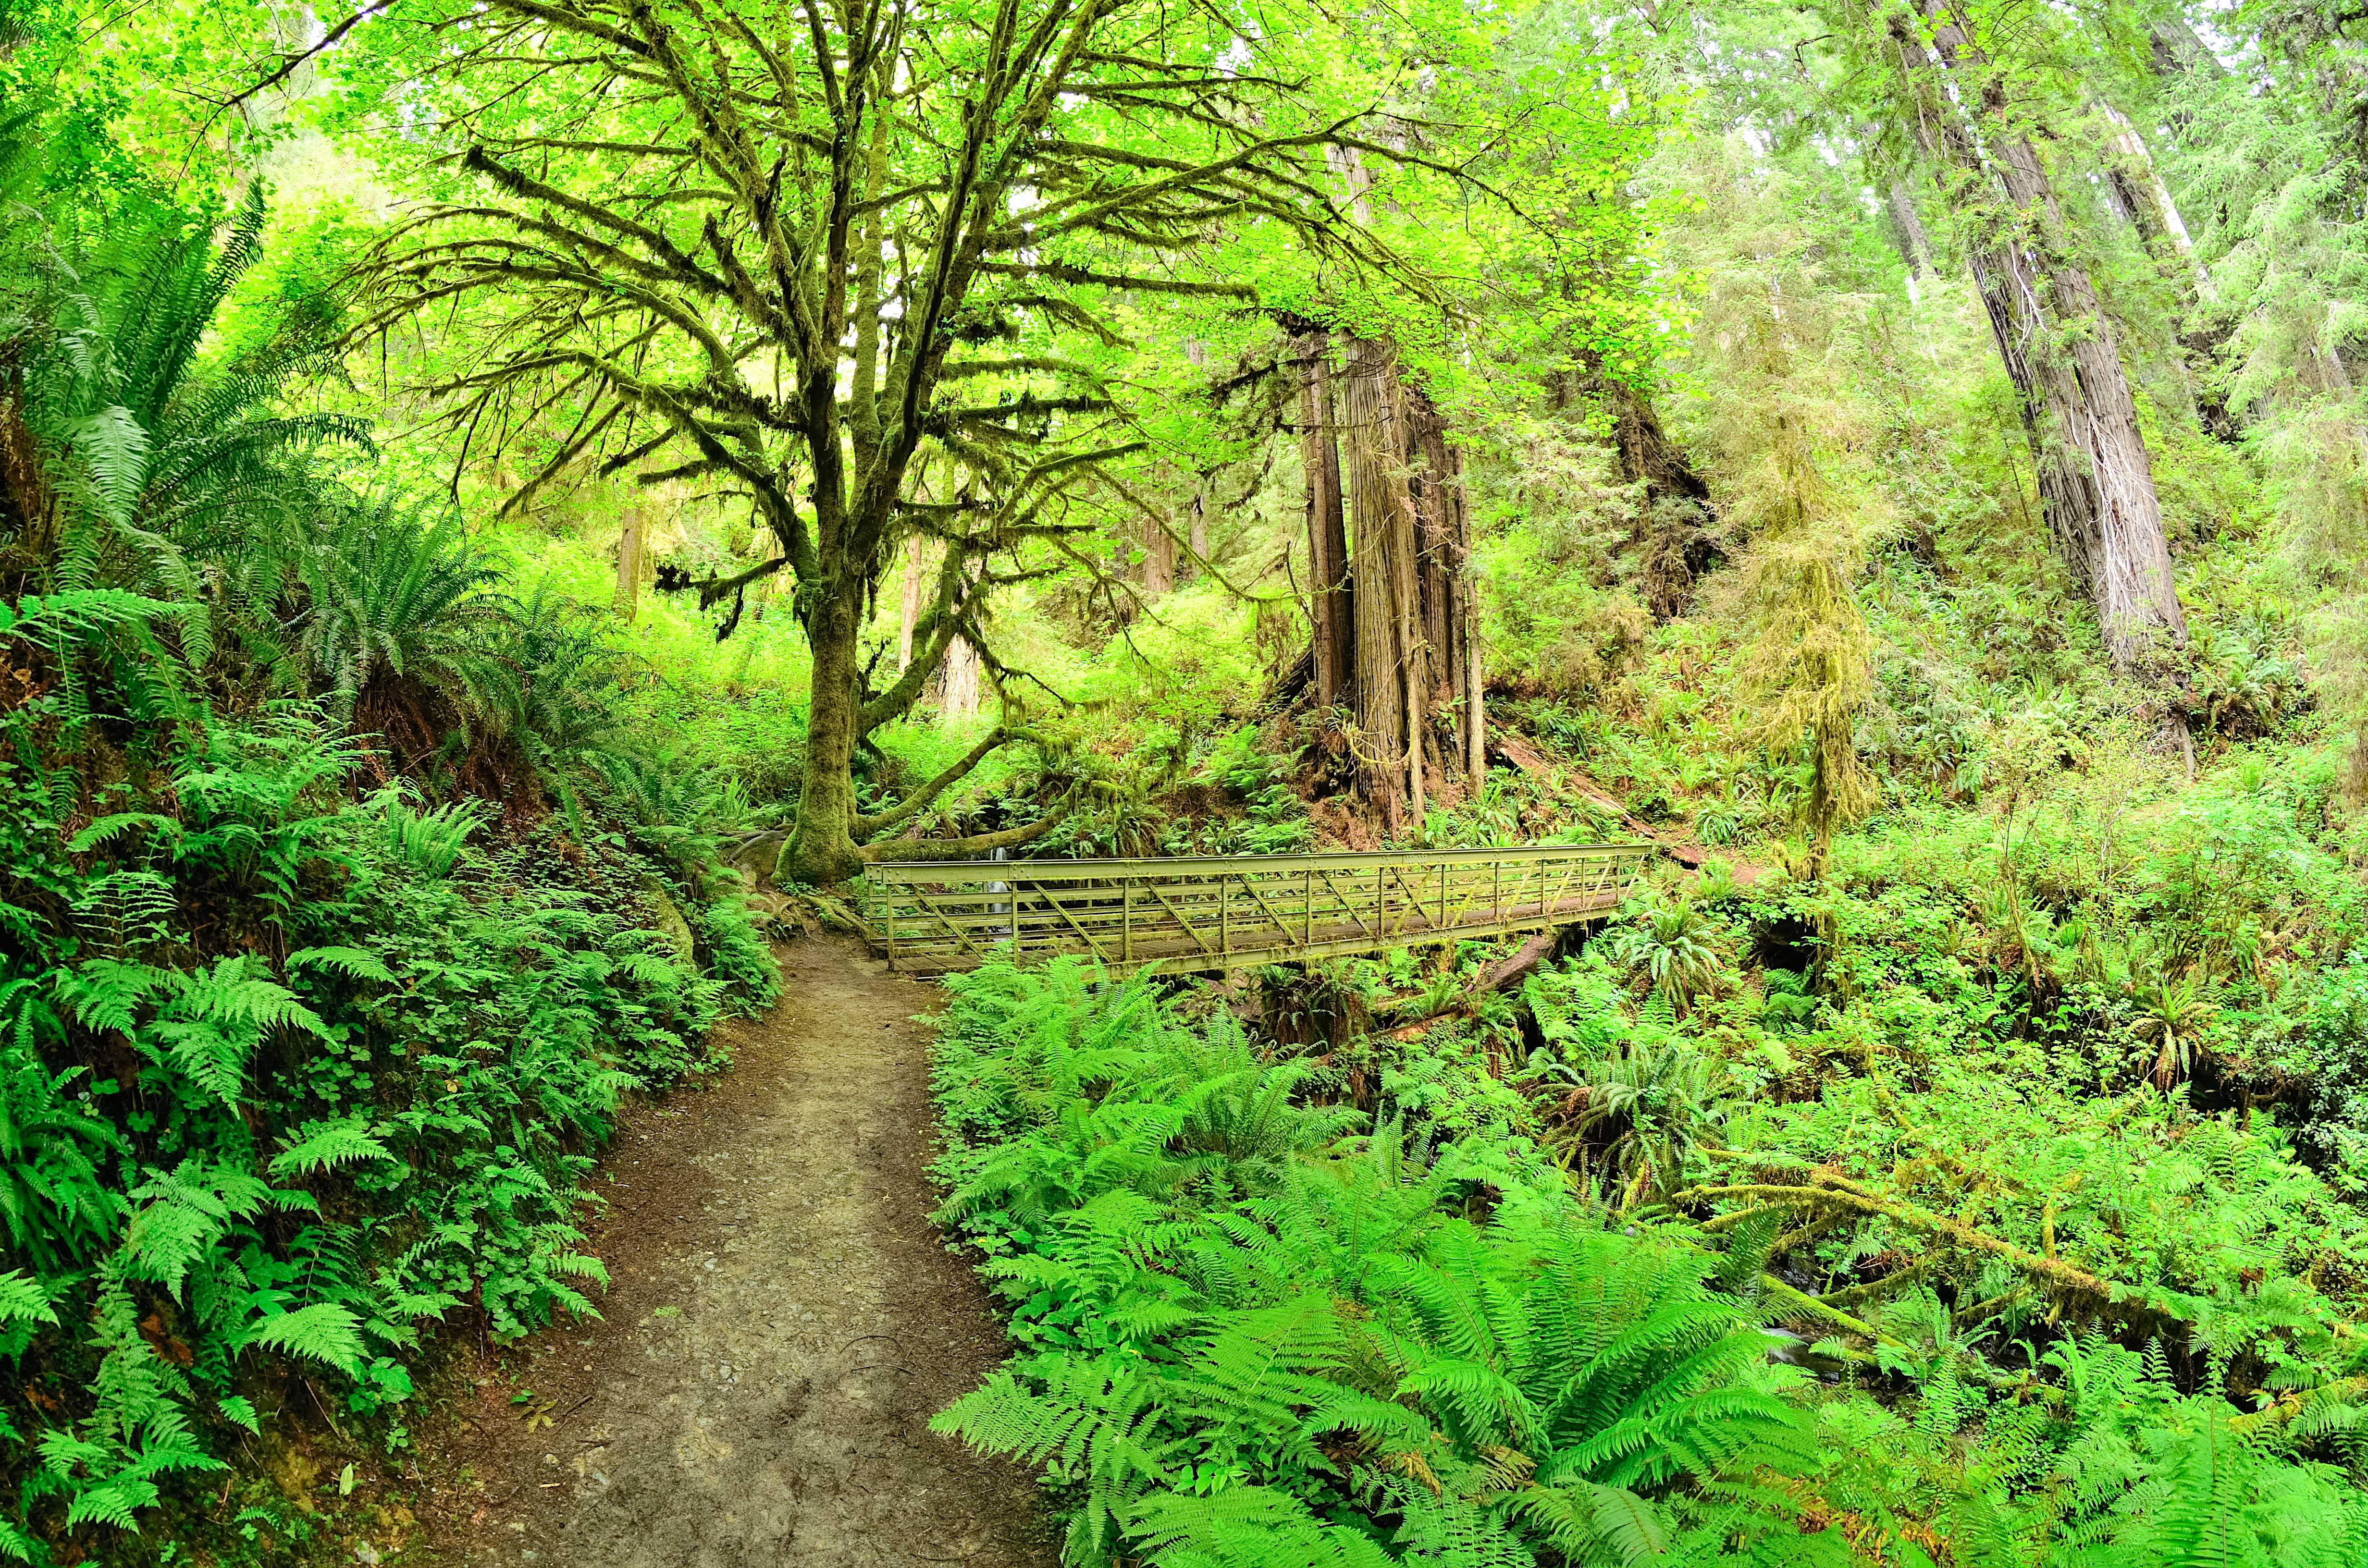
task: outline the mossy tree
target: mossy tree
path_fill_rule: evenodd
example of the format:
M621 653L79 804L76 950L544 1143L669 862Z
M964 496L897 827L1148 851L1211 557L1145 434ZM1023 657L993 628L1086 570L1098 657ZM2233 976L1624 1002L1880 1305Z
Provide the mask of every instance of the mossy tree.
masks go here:
M393 12L373 25L388 97L427 101L445 158L439 199L394 230L375 253L370 332L456 308L481 349L433 388L482 449L548 408L574 402L584 413L550 467L594 461L650 483L695 478L745 496L778 547L773 558L734 574L688 583L706 605L733 599L759 577L787 570L813 663L802 794L784 872L815 884L842 881L1008 735L1000 728L955 767L878 813L859 808L851 762L869 736L908 712L957 639L979 650L991 678L1010 677L982 619L996 588L1102 554L1080 540L1104 525L1092 498L1108 464L1135 445L1090 354L1124 335L1128 301L1153 295L1247 300L1253 290L1190 259L1223 226L1265 225L1306 245L1355 249L1355 234L1306 168L1342 132L1296 87L1228 54L1261 28L1136 0L1001 0L984 10L918 0L844 7L729 5L663 12L643 0L472 2ZM875 686L860 638L882 578L916 533L934 542L942 569L916 621L914 655L900 675ZM960 854L1019 840L1025 827L936 845ZM924 448L945 454L927 500L913 486Z

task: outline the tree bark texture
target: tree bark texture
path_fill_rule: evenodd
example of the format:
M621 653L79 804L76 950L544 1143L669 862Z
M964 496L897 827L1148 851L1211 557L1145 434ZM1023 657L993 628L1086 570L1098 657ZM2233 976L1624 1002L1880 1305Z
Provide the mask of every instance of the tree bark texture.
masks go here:
M909 668L912 662L915 637L922 606L924 585L923 581L922 540L916 535L907 541L902 580L897 669L900 675Z
M1394 346L1386 340L1350 338L1340 394L1355 523L1351 559L1354 648L1352 696L1362 748L1364 788L1394 832L1406 807L1418 827L1430 793L1433 764L1442 779L1483 753L1469 518L1461 450L1449 440L1446 422L1423 390L1406 382ZM1452 715L1452 744L1442 744L1434 727L1440 714Z
M1661 423L1646 392L1598 372L1567 378L1609 408L1612 417L1614 450L1623 482L1643 486L1635 538L1644 545L1643 597L1656 622L1666 622L1685 612L1699 577L1725 559L1711 528L1715 521L1707 483Z
M2100 108L2116 131L2109 146L2113 157L2107 169L2109 188L2146 249L2157 262L2188 274L2195 298L2206 302L2217 302L2217 290L2209 271L2201 259L2173 197L2135 126L2111 105L2100 104Z
M1354 583L1355 652L1354 708L1360 737L1360 770L1365 794L1380 810L1388 832L1401 830L1409 796L1407 734L1419 732L1420 715L1409 710L1429 689L1420 645L1415 641L1417 524L1406 483L1406 416L1395 347L1385 340L1354 338L1349 343L1340 391L1354 524L1351 567Z
M2069 253L2062 209L2031 140L2011 128L2002 79L1943 0L1918 0L1939 68L1956 83L1963 116L1943 89L1921 39L1895 13L1890 38L1915 108L1915 131L1925 153L1941 167L1944 187L1969 222L1967 254L2003 362L2018 391L2044 510L2055 545L2076 585L2094 603L2113 665L2127 672L2141 669L2158 642L2183 648L2187 639L2148 456L2113 335L2086 268Z
M1905 179L1892 179L1887 187L1886 208L1894 242L1911 277L1922 277L1933 270L1933 249Z
M956 637L947 649L942 681L941 716L950 719L968 719L979 711L981 697L981 655L966 638Z
M810 603L805 620L813 663L799 812L792 835L784 846L778 878L823 887L850 879L860 871L865 860L851 834L856 810L851 765L861 722L857 700L862 674L858 643L861 620L861 601L850 594Z
M619 540L617 567L612 602L614 612L629 625L636 620L638 607L638 591L643 564L643 520L639 506L628 509Z
M1417 519L1419 551L1417 569L1423 639L1429 654L1430 688L1424 702L1428 711L1452 713L1454 745L1444 750L1442 762L1460 767L1469 750L1468 665L1473 655L1472 630L1471 534L1461 449L1449 441L1446 423L1427 393L1411 386L1405 392L1415 461L1409 472L1408 487Z
M1315 688L1319 707L1354 703L1355 645L1352 598L1338 447L1335 430L1329 335L1321 329L1301 335L1294 347L1301 365L1299 387L1299 435L1305 489L1310 558Z
M1178 552L1176 541L1166 524L1157 517L1144 517L1143 524L1144 558L1140 569L1141 585L1145 597L1158 597L1172 591L1177 582Z

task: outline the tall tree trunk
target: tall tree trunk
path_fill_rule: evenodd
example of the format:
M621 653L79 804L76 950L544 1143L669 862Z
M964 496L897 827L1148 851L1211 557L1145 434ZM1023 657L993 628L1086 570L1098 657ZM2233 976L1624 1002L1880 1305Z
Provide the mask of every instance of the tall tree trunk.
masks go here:
M2117 132L2109 145L2114 157L2107 171L2111 188L2150 254L2188 272L2196 298L2210 304L2219 299L2213 278L2197 252L2172 195L2135 125L2111 105L2100 103L2099 108Z
M1294 346L1302 366L1299 389L1301 458L1304 474L1310 556L1315 687L1319 706L1354 703L1355 643L1349 567L1338 441L1334 430L1328 334L1320 327L1301 335Z
M1158 597L1169 593L1176 586L1178 556L1176 540L1164 522L1155 517L1146 517L1144 522L1144 558L1141 568L1142 587L1146 597Z
M643 565L643 519L640 506L636 504L628 507L619 540L617 566L612 602L614 612L629 625L637 619L639 585Z
M907 543L902 580L897 669L901 676L912 663L913 646L923 598L923 542L916 534Z
M985 660L980 645L960 632L948 639L937 676L940 721L970 719L980 710L985 691ZM967 561L959 568L964 585L954 602L969 608L974 619L970 624L985 638L988 608L979 599L977 585L985 569L982 562Z
M1454 748L1442 757L1443 770L1462 770L1468 750L1465 666L1470 657L1471 536L1461 449L1448 440L1447 424L1425 392L1410 387L1404 393L1413 449L1409 485L1419 530L1418 580L1431 686L1427 705L1433 710L1445 710L1455 714Z
M2183 648L2186 639L2151 466L2113 335L2088 273L2070 253L2060 206L2034 148L2012 124L2004 82L1942 0L1918 0L1939 65L1957 85L1956 97L1976 119L1961 119L1914 29L1895 13L1889 26L1895 55L1915 103L1915 131L1928 155L1956 171L1944 184L1969 208L1969 258L2002 359L2018 391L2046 516L2058 551L2076 584L2094 602L2112 664L2126 672L2140 669L2157 640ZM1973 187L1987 176L2005 197L2004 217L1986 216Z
M1416 526L1406 486L1404 419L1395 348L1386 340L1351 339L1341 392L1354 520L1355 703L1365 793L1380 809L1389 832L1401 829L1411 787L1407 737L1421 728L1420 699L1429 684L1418 668L1420 650L1414 641L1417 588L1415 579Z
M1195 581L1201 576L1201 563L1209 559L1209 513L1213 477L1209 471L1200 471L1194 476L1193 491L1187 509L1186 558L1181 563L1180 581ZM1189 337L1184 342L1185 358L1198 369L1206 370L1208 357L1207 345L1200 339Z
M1476 796L1486 777L1485 665L1476 582L1472 578L1467 562L1466 575L1466 650L1464 672L1465 767L1470 788Z
M858 705L861 671L858 643L861 620L860 595L820 596L811 605L806 624L813 663L797 824L782 851L778 877L818 886L836 884L858 875L865 862L851 835L856 808L851 766L860 722Z
M975 715L980 706L982 661L978 652L966 638L956 637L948 648L942 677L940 715L947 719L966 719Z
M1660 623L1684 613L1699 577L1725 558L1710 530L1714 520L1707 482L1693 469L1685 451L1668 435L1645 391L1597 371L1586 378L1586 389L1609 406L1613 421L1614 449L1623 481L1643 486L1636 537L1644 543L1644 597L1648 612Z
M1933 271L1933 250L1906 180L1895 178L1888 183L1886 208L1894 241L1912 279Z
M2152 22L2148 28L2152 67L2157 74L2167 76L2178 72L2197 71L2215 78L2226 76L2226 68L2184 17L2174 11Z

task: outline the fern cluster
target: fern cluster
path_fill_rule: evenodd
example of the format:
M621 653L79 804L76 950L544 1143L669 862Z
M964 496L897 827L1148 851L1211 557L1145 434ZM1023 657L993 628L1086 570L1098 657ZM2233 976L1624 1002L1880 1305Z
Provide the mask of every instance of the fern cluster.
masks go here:
M2287 1402L2258 1415L2183 1377L2163 1347L2070 1332L2030 1345L2030 1376L2002 1379L1984 1361L1964 1318L1930 1290L1896 1289L1865 1309L1881 1326L1809 1346L1761 1324L1818 1305L1765 1272L1781 1221L1709 1226L1630 1204L1609 1211L1594 1176L1520 1153L1528 1135L1499 1120L1460 1134L1423 1121L1427 1106L1461 1117L1470 1093L1384 1094L1383 1119L1322 1104L1315 1070L1260 1054L1229 1017L1188 1028L1144 982L1110 985L1078 966L1031 975L995 967L959 981L936 1062L950 1221L972 1241L1011 1307L1015 1359L939 1417L939 1428L1040 1464L1068 1519L1067 1560L1172 1564L1841 1562L2114 1568L2196 1563L2330 1568L2368 1551L2368 1501L2340 1461L2358 1455L2356 1387L2317 1385L2300 1349L2341 1353L2289 1289L2210 1320L2217 1365L2286 1350ZM1626 1022L1606 969L1590 964L1532 989L1547 1042L1527 1080L1551 1097L1562 1092L1540 1062L1615 1054L1638 1028L1669 1051L1666 1002ZM2267 1195L2279 1167L2243 1138L2209 1128L2190 1142L2203 1182ZM1406 1049L1428 1082L1453 1075L1449 1056ZM1681 1171L1702 1155L1683 1148L1653 1156ZM1804 1375L1816 1364L1864 1369L1851 1379Z
M351 752L333 728L298 710L242 730L197 712L138 765L106 812L84 825L85 775L47 754L63 719L55 693L0 716L0 1348L24 1394L0 1403L0 1561L49 1562L55 1540L140 1528L181 1479L220 1468L224 1442L268 1416L275 1367L299 1369L364 1415L409 1395L406 1364L424 1324L466 1320L509 1337L563 1311L589 1312L601 1267L581 1249L582 1180L623 1091L700 1069L727 988L618 897L540 878L483 838L483 812L416 810L390 790L357 799L343 789Z
M625 665L565 603L512 601L488 556L445 512L350 483L369 440L350 420L287 411L290 377L324 367L325 318L293 312L259 348L214 350L215 313L258 256L264 207L253 190L231 214L182 210L116 166L114 187L40 139L73 118L0 82L0 185L12 214L0 251L0 1562L154 1556L242 1437L261 1431L301 1376L327 1403L391 1428L424 1330L438 1322L509 1338L564 1312L590 1312L602 1269L583 1249L584 1178L624 1092L717 1065L706 1040L723 1008L768 1003L779 981L715 852L716 780L632 758L615 682Z
M1424 1160L1398 1122L1308 1103L1303 1068L1262 1061L1228 1018L1198 1031L1179 1026L1142 983L1098 989L1082 969L1059 964L1039 976L995 968L962 980L938 1061L939 1103L960 1147L946 1159L947 1218L976 1242L1012 1307L1018 1358L939 1420L973 1443L1042 1463L1071 1508L1067 1553L1081 1563L1143 1555L1166 1563L1633 1562L1835 1551L1807 1547L1764 1478L1806 1475L1817 1462L1808 1418L1782 1394L1795 1375L1767 1363L1765 1336L1750 1309L1708 1287L1702 1254L1602 1229L1601 1215L1543 1181L1505 1189L1481 1178L1504 1167L1451 1141Z

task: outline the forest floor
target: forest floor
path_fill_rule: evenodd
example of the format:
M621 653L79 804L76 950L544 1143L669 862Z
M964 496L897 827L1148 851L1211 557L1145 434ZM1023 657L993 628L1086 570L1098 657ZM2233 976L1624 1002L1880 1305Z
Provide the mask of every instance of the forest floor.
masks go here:
M810 939L781 949L785 998L768 1017L728 1026L734 1065L705 1089L682 1091L629 1113L596 1181L611 1204L591 1241L613 1274L597 1322L563 1323L462 1379L448 1416L422 1437L416 1507L432 1562L449 1568L536 1562L567 1568L852 1568L927 1563L1015 1568L1054 1562L1030 1480L1016 1467L981 1458L927 1430L927 1420L1001 1361L1008 1349L985 1290L931 1225L928 1025L914 1020L942 1000L936 989L890 974L851 940Z

